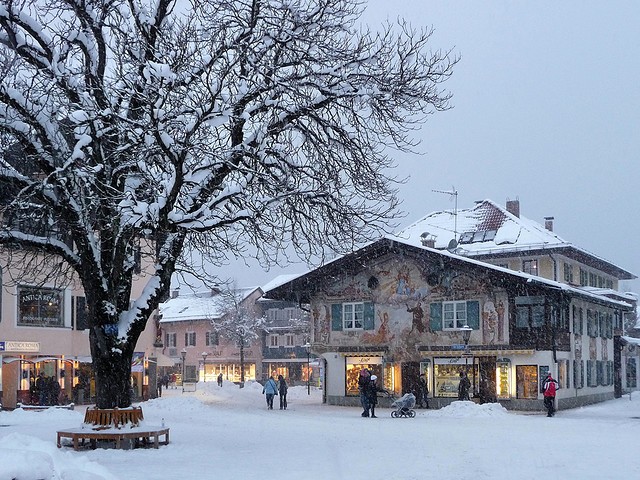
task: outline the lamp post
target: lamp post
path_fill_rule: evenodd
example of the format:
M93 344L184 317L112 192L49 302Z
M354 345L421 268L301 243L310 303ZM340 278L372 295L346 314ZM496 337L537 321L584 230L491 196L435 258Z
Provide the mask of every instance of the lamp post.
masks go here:
M206 383L206 359L208 355L208 353L206 352L202 352L203 362L203 383Z
M459 330L463 333L462 334L465 347L464 353L465 359L465 374L468 375L468 366L469 346L468 346L472 330L473 329L466 324ZM475 373L474 371L473 380L473 391L475 396Z
M186 349L182 349L181 353L182 363L182 393L184 393L185 370L185 362L187 353Z
M311 346L309 342L307 341L304 346L306 350L307 356L307 385L308 395L310 395L310 352Z

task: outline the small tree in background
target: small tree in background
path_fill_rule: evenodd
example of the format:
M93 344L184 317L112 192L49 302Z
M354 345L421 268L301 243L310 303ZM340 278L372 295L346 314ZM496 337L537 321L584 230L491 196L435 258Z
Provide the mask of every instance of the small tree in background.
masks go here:
M220 291L217 304L217 315L211 319L212 329L222 337L232 340L239 349L240 369L240 388L244 388L245 380L245 347L249 347L252 343L262 338L262 332L266 321L257 310L255 303L255 297L251 296L255 289L247 289L229 288Z

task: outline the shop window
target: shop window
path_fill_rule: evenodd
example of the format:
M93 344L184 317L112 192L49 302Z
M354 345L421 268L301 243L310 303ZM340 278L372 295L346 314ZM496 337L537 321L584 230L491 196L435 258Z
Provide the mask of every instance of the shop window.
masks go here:
M332 304L331 313L332 311L332 321L331 323L333 331L352 330L374 330L374 307L372 302L350 302L350 303Z
M384 385L386 380L384 377L383 372L382 357L376 356L355 356L351 357L346 357L346 376L345 378L346 396L355 396L360 394L358 387L358 380L361 370L365 368L369 370L372 375L376 375L379 380L379 384Z
M538 369L536 365L516 365L516 397L519 399L538 399Z
M480 324L479 320L480 316L479 301L457 301L455 302L439 302L430 304L430 324L432 331L451 330L457 330L466 325L475 330L479 330Z
M479 378L478 372L476 366L467 362L467 359L463 360L459 358L446 358L442 359L436 358L434 361L434 379L435 385L433 395L437 397L441 397L458 398L458 387L460 379L460 372L466 372L470 381L474 382L474 380ZM472 391L477 391L476 385Z
M22 286L18 286L18 313L17 326L47 327L64 327L63 308L63 291L58 289L50 289Z

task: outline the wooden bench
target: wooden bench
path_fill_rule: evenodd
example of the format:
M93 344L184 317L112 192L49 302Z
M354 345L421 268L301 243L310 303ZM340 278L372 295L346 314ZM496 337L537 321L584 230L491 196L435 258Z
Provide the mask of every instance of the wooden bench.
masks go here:
M94 427L113 427L118 429L128 424L135 426L139 425L140 421L144 419L141 407L132 407L131 408L119 409L109 409L87 408L84 419L84 423L92 425Z
M84 421L81 428L62 430L57 432L57 447L62 448L61 438L70 438L75 451L89 441L91 448L97 448L97 441L104 441L115 442L115 448L119 449L129 445L133 448L151 446L155 448L169 443L169 428L150 426L140 427L140 422L144 419L141 407L134 407L122 409L108 409L88 408L85 413ZM161 442L160 437L165 437Z
M133 428L135 429L113 431L85 429L74 429L62 430L57 432L57 447L62 448L61 438L71 438L74 450L78 451L80 447L84 447L87 440L91 448L96 449L98 441L106 441L115 442L115 448L120 450L124 445L123 440L132 440L132 448L141 447L152 446L157 449L161 445L167 445L169 442L169 428ZM162 441L160 437L165 437Z

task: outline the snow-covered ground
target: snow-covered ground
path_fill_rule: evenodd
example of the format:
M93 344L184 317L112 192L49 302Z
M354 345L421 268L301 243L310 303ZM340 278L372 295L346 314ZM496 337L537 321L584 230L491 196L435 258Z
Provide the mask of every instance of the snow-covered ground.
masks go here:
M427 478L450 479L599 479L640 478L640 456L637 451L640 426L640 394L592 406L558 413L553 419L544 415L508 412L497 404L477 405L470 402L456 402L441 410L418 410L416 418L390 418L390 409L378 409L378 419L362 418L358 408L321 405L321 391L313 389L309 396L305 387L290 387L288 411L275 410L267 410L260 384L248 384L243 390L228 383L221 388L214 383L199 383L196 393L166 390L162 398L142 403L146 423L159 425L163 419L171 429L170 444L157 449L74 451L71 447L56 448L56 430L80 426L84 410L52 410L41 412L0 412L0 480L15 479L25 480L172 479L243 479L421 480Z

